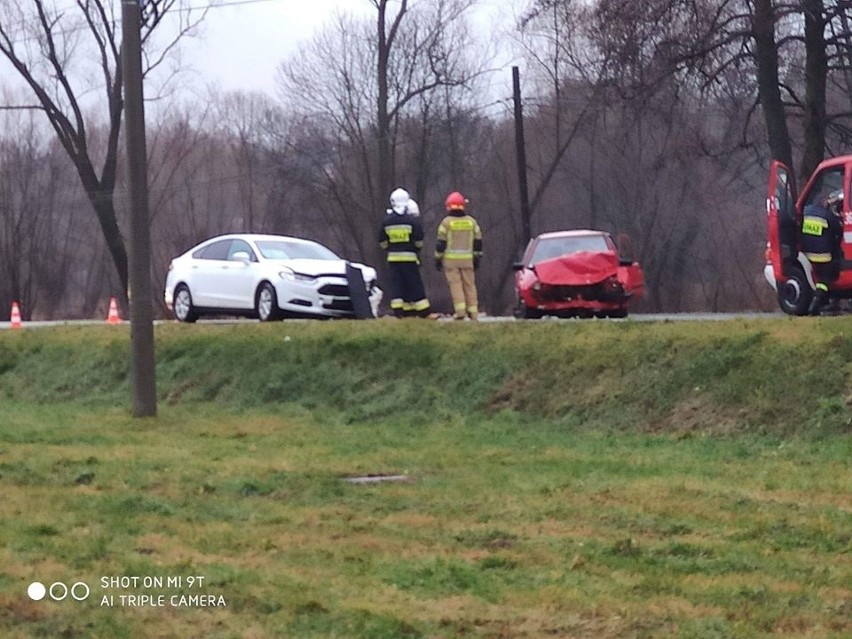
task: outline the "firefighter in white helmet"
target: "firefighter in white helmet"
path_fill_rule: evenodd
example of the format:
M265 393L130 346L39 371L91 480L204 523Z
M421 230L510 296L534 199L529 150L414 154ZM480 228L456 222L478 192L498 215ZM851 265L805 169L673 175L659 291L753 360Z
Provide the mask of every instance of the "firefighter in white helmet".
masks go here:
M390 195L390 208L380 228L378 239L381 247L386 251L388 266L391 311L395 317L415 316L426 317L430 314L430 303L426 295L420 272L420 254L423 244L424 232L419 216L410 214L409 206L412 201L407 191L398 187Z
M453 305L453 318L461 320L467 316L472 320L478 319L478 298L474 271L478 269L483 249L481 228L475 219L466 212L467 199L459 192L451 192L445 202L447 214L438 226L435 259L435 265L438 270L443 270L450 289Z

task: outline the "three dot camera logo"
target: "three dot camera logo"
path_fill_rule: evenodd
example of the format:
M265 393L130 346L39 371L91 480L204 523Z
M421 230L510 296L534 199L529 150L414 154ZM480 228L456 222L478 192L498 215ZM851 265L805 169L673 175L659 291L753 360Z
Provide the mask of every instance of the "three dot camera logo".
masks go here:
M223 607L228 605L223 594L206 592L206 577L202 575L175 575L167 576L156 575L152 576L102 576L95 584L96 591L93 595L89 585L83 581L68 582L56 581L48 586L39 581L34 581L27 587L27 594L32 601L75 602L84 602L92 598L94 604L104 607L169 607L178 608Z
M27 593L30 598L35 601L40 601L48 597L50 600L58 602L63 601L69 598L81 602L88 599L91 591L88 585L85 582L79 581L70 585L60 582L53 582L48 588L42 582L32 582L27 589Z

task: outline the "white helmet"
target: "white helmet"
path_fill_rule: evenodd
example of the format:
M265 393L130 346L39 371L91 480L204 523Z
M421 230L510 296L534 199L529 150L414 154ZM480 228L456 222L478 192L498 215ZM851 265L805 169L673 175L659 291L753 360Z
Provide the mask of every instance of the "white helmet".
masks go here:
M420 216L420 209L418 203L413 199L409 199L406 210L407 213L414 216Z
M391 207L396 214L401 214L405 213L410 199L409 193L405 190L401 188L396 188L390 195L390 201Z

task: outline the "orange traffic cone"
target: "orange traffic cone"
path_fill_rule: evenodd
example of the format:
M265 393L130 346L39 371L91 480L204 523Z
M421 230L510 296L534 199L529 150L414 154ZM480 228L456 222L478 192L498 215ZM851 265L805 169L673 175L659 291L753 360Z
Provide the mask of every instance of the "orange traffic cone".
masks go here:
M108 324L120 324L122 321L118 313L116 299L112 296L110 303L107 320L106 320Z
M21 316L19 306L17 302L13 302L11 310L10 325L11 328L21 328L22 326Z

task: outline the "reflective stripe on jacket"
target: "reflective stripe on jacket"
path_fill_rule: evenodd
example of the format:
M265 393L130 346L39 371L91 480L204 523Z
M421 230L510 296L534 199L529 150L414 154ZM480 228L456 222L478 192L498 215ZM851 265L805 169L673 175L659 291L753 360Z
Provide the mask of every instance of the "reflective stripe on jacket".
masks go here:
M435 257L460 266L472 266L475 257L480 257L482 253L482 236L480 227L474 218L461 212L451 212L441 222L438 227Z
M387 261L391 263L408 262L419 263L419 254L423 244L423 229L418 217L407 214L390 213L385 218L379 231L378 238L380 246L387 252Z
M800 248L811 263L828 263L835 259L839 259L843 231L841 219L823 206L816 204L811 204L804 208L801 232Z

